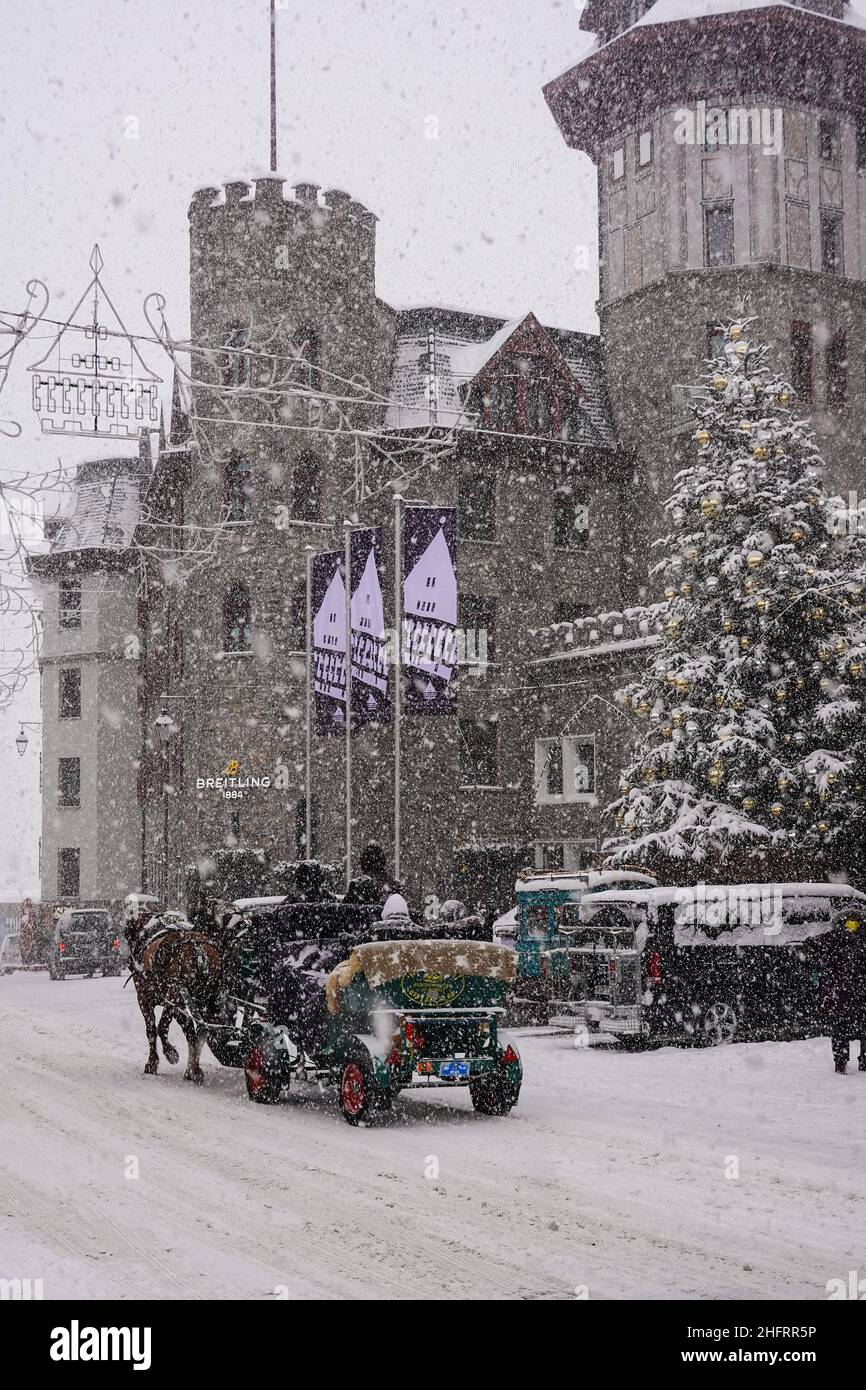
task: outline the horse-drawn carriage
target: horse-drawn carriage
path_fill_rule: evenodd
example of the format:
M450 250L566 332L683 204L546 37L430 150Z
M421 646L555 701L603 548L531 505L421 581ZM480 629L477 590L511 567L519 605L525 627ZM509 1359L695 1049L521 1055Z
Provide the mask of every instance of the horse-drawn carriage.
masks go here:
M467 1086L476 1111L506 1116L518 1099L523 1072L517 1050L498 1030L516 968L513 950L485 941L460 939L459 924L416 924L405 914L380 916L379 906L335 901L246 903L210 940L219 956L218 972L202 949L200 975L174 979L166 1002L190 1041L190 1079L201 1080L198 1055L203 1037L220 1064L244 1069L248 1094L255 1102L273 1104L294 1078L337 1087L342 1113L354 1125L389 1109L400 1090Z
M402 1089L468 1086L474 1107L484 1114L506 1115L517 1101L523 1072L516 1048L498 1032L508 986L514 977L514 953L491 943L447 937L443 929L416 925L404 917L380 917L378 908L334 902L255 905L237 916L228 929L225 950L229 986L220 999L222 1022L207 1026L209 1046L220 1063L244 1068L248 1095L258 1103L274 1103L294 1078L336 1086L344 1118L354 1125L388 1109Z

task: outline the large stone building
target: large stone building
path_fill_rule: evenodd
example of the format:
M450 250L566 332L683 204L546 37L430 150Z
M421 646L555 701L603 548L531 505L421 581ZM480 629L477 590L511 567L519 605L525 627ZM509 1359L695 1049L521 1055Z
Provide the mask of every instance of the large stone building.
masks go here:
M611 797L631 726L611 702L612 691L656 637L653 620L631 610L648 599L646 553L671 476L689 450L688 391L719 322L734 312L754 315L817 425L835 491L862 490L866 347L866 31L838 0L822 0L820 13L789 4L662 0L651 6L589 0L582 22L599 36L583 60L545 89L564 140L591 155L599 170L601 338L541 325L532 313L512 323L435 307L396 313L375 295L375 217L346 193L270 177L198 191L190 208L192 348L188 378L177 382L171 428L152 469L128 460L82 468L75 506L77 535L106 510L88 482L100 470L138 493L140 512L111 548L71 544L68 529L58 534L40 570L46 587L43 896L103 901L133 884L180 897L189 865L205 865L222 849L247 850L271 867L312 853L337 864L344 858L344 749L340 738L313 738L312 845L305 843L305 553L342 548L345 520L382 526L386 575L393 565L393 492L458 510L459 626L488 635L487 663L467 658L459 674L457 715L403 719L403 876L413 897L453 890L502 902L521 864L577 866L589 862L605 832L599 812ZM353 843L390 839L393 814L392 730L367 726L353 748ZM73 577L99 616L87 638L71 638L53 607ZM61 670L77 666L94 691L74 740L61 716ZM204 785L231 765L262 783L236 798ZM81 809L60 808L73 742L78 750ZM706 139L708 111L724 117L725 144ZM77 851L79 880L67 871ZM118 593L115 610L99 594Z

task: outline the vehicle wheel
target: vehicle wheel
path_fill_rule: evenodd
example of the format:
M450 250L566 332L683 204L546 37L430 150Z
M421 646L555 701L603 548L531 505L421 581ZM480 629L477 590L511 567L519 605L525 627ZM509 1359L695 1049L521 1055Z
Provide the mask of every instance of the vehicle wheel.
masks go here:
M699 1024L699 1035L704 1046L719 1046L733 1041L739 1025L739 1014L736 1006L728 1000L717 1000L709 1004L703 1011Z
M517 1101L520 1093L509 1082L503 1070L498 1069L470 1081L470 1095L474 1109L481 1114L496 1116L507 1116Z
M247 1094L252 1101L261 1104L276 1104L279 1100L282 1089L288 1083L284 1073L270 1064L264 1050L257 1044L252 1047L247 1055L244 1065Z
M359 1053L348 1057L341 1070L339 1096L340 1106L344 1117L349 1124L356 1125L367 1121L376 1113L391 1109L392 1092L383 1090L374 1077L372 1065L368 1055Z

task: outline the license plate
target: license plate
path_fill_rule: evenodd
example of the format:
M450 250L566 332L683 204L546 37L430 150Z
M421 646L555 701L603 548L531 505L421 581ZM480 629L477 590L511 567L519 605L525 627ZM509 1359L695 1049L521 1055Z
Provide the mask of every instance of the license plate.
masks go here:
M470 1074L470 1066L468 1061L460 1060L451 1060L440 1063L439 1074L441 1078L454 1080L461 1079L468 1079Z

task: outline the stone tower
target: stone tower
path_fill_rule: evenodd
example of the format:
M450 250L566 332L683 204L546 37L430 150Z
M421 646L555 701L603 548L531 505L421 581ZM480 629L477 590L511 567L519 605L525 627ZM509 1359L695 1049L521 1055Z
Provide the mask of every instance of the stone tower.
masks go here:
M151 604L150 667L160 675L150 692L149 726L163 703L179 728L170 745L168 811L152 793L147 847L158 871L160 858L179 866L219 847L260 846L277 862L304 856L297 829L304 822L305 546L320 551L343 547L343 522L357 510L358 451L348 425L364 430L379 423L390 364L393 316L375 294L375 217L346 193L303 182L286 198L283 178L274 174L197 191L190 206L191 383L176 417L169 443L159 457L155 485L160 511L174 518L186 545L202 550L201 562L187 553ZM221 776L231 762L239 776L271 780L231 800L197 782ZM330 860L341 857L340 821L323 816L314 851ZM160 749L154 749L153 789L160 784ZM337 763L338 751L321 748L321 764Z
M830 491L866 493L866 391L866 21L839 0L813 0L808 9L797 4L738 0L588 0L580 23L598 38L581 62L545 87L545 96L567 144L590 155L598 170L600 273L599 311L610 394L621 444L643 456L648 486L662 499L690 446L691 420L685 387L700 373L718 323L734 314L755 315L779 369L787 372L823 447Z

